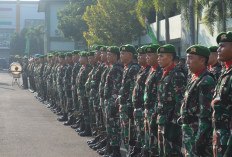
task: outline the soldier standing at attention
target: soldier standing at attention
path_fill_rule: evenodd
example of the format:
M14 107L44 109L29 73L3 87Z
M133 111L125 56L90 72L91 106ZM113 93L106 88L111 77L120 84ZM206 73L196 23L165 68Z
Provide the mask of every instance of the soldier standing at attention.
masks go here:
M72 92L71 90L72 86L71 79L72 75L73 63L72 56L72 52L67 52L66 55L65 59L66 61L67 66L63 80L64 82L64 89L65 93L66 101L64 108L64 111L67 115L68 113L68 121L64 122L64 125L69 125L73 124L75 118L74 117L73 112L72 108L73 110Z
M131 151L131 156L135 156L140 154L141 153L141 149L144 145L145 144L144 141L145 132L144 125L144 96L145 82L149 72L150 68L146 61L146 52L145 50L147 46L143 46L137 49L138 55L138 63L141 67L137 75L135 86L133 90L132 101L134 109L134 120L135 125L136 143L132 152Z
M211 46L210 48L209 46L210 54L208 63L208 67L209 71L214 75L215 82L216 80L216 83L219 78L221 74L222 67L221 65L218 61L218 56L217 49L220 47L216 46Z
M90 136L91 134L90 122L89 115L89 110L88 101L86 93L85 84L88 78L88 75L92 68L88 63L88 53L84 51L82 51L80 57L80 64L82 64L82 66L80 70L77 78L77 82L76 82L78 86L77 89L78 98L80 102L80 105L79 110L81 113L83 117L81 123L81 127L78 131L77 129L79 135L82 136Z
M170 44L162 46L158 49L158 62L160 66L164 69L162 77L158 85L157 97L158 97L157 121L158 125L158 135L159 157L167 156L178 157L181 155L181 129L179 125L177 125L177 120L180 116L180 109L183 98L186 83L186 79L184 74L174 62L176 55L176 51L174 46Z
M23 70L22 74L23 84L23 89L28 89L28 64L29 66L28 62L28 58L26 56L22 58L23 62Z
M192 78L188 84L185 92L184 99L181 109L181 118L179 119L182 124L182 137L183 135L182 141L184 148L185 152L184 153L185 157L192 157L203 156L205 157L212 156L212 149L210 148L211 126L211 113L210 104L212 100L213 93L215 86L215 82L213 76L207 69L207 63L210 53L209 49L207 47L199 45L193 45L186 50L187 56L187 65L189 69L193 74Z
M219 45L218 52L218 57L219 61L224 62L225 66L225 70L222 73L218 81L211 105L213 109L212 120L214 130L213 131L213 151L214 157L231 157L232 155L232 92L231 88L232 84L232 32L223 32L218 35L216 40Z
M119 48L115 46L112 46L107 49L107 59L110 65L110 68L106 78L104 94L105 101L104 101L106 113L106 127L107 135L109 140L109 144L105 151L105 155L109 155L109 157L119 157L121 156L120 151L120 143L121 145L120 138L120 126L119 109L119 105L116 101L116 100L118 96L121 85L123 70L123 68L118 62L120 54ZM112 149L113 150L112 154L110 154Z
M145 51L146 51L146 58L147 64L151 66L148 76L145 83L144 99L145 113L144 125L145 127L145 148L144 152L148 152L152 156L158 155L158 136L157 138L158 132L158 126L156 122L157 112L157 101L158 103L157 96L157 89L158 83L160 80L162 76L162 70L160 66L158 64L158 58L157 51L160 46L161 45L155 44L148 46ZM154 120L151 119L153 118Z
M79 61L79 58L80 50L74 50L72 53L73 56L72 56L74 64L72 71L71 82L72 86L71 91L72 89L72 96L73 104L74 116L76 119L74 120L77 120L77 119L79 115L78 116L79 103L77 93L77 91L76 78L78 74L81 67L81 65ZM76 123L70 127L74 128L72 129L75 129L79 127L79 123L78 122L80 121L76 121Z
M135 47L132 45L128 44L120 47L120 58L123 65L124 63L124 69L123 74L122 83L118 98L119 100L120 107L119 108L120 115L121 129L121 133L122 139L127 150L128 156L130 153L130 146L134 146L136 142L130 142L135 140L136 138L134 132L134 128L133 121L134 123L134 118L133 114L134 110L132 102L132 95L137 75L141 67L137 64L132 62L135 53L137 53Z

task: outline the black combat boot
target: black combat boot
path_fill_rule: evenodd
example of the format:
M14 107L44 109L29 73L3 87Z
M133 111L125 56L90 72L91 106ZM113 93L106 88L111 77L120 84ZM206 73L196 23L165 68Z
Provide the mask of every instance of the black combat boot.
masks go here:
M92 136L92 134L91 130L90 125L86 125L85 130L83 132L79 132L78 134L83 137L90 136Z
M109 155L104 155L104 157L121 157L120 148L120 146L114 146L112 147L113 149L113 153Z
M63 116L58 118L57 120L61 122L67 121L68 119L68 114L66 113L64 113Z
M74 115L71 115L68 121L64 122L64 125L67 126L73 125L75 123L75 119Z

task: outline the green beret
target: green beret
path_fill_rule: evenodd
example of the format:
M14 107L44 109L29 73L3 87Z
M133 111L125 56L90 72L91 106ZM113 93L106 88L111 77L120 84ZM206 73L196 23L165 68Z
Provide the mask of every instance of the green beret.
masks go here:
M100 49L100 51L105 52L107 51L107 46L102 46Z
M59 58L65 58L65 53L59 53Z
M232 33L230 30L229 32L225 33L227 32L222 32L217 36L216 40L218 44L221 42L232 42Z
M146 54L146 53L145 49L149 46L147 45L143 45L145 46L141 46L141 47L137 49L137 52L140 54Z
M105 46L103 45L100 45L96 46L95 50L99 50L100 52L101 47Z
M133 53L134 55L136 52L136 50L134 46L133 45L127 44L128 45L124 45L120 47L120 51L124 51Z
M40 55L39 58L43 58L44 60L44 55Z
M206 47L201 45L193 45L187 49L186 52L188 54L193 54L202 56L208 58L210 54L210 50Z
M86 51L82 51L80 54L81 57L88 57L88 53Z
M96 52L97 51L90 51L89 53L88 51L88 56L94 56Z
M47 56L50 58L52 58L54 56L51 54Z
M82 51L78 50L74 50L72 53L74 56L74 54L78 54Z
M210 47L209 48L210 52L217 52L217 49L220 47L216 46L212 46Z
M109 48L108 46L107 52L113 53L117 55L121 54L120 53L119 47L115 46L110 46Z
M158 55L160 53L169 53L176 54L176 50L174 45L170 44L165 44L167 45L160 46L157 51Z
M145 51L147 52L145 53L157 53L157 51L160 46L159 44L153 44L151 45L146 47Z
M66 57L72 57L72 52L67 52L66 55Z

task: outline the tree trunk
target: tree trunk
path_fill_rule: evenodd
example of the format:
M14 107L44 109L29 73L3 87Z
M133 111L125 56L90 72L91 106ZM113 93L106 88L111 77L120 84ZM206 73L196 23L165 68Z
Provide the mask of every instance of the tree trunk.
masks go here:
M169 18L167 9L165 7L165 25L166 35L165 33L166 40L166 44L169 44L170 42L170 37L169 24Z
M226 8L225 4L226 6L225 1L226 0L222 0L222 8L223 14L222 21L223 19L222 24L222 31L225 32L228 30L225 28L227 28L226 23Z
M195 26L194 11L194 0L189 0L189 4L190 18L189 25L190 23L190 46L195 44Z

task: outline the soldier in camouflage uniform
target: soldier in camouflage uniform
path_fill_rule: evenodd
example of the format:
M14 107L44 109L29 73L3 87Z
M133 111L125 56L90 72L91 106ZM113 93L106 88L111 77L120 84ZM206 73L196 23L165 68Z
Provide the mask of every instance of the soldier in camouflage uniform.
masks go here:
M44 84L43 75L45 64L44 60L44 56L42 54L40 57L39 55L39 60L40 64L38 68L38 80L37 84L38 82L37 88L38 86L38 96L40 101L42 102L44 99L44 86L45 86Z
M182 123L182 143L184 147L184 157L191 157L202 156L207 157L212 156L211 141L211 114L211 110L210 106L212 99L213 93L215 86L215 82L213 77L207 69L207 63L210 53L209 49L207 47L199 45L193 45L186 50L187 56L187 64L190 70L194 75L194 76L187 85L186 92L185 90L184 100L181 109L181 116L178 122Z
M34 77L34 71L35 59L33 58L32 57L29 61L28 70L29 84L30 88L29 86L29 91L32 92L36 91L35 90Z
M123 71L123 67L118 63L118 61L120 54L119 48L115 46L112 46L107 49L107 59L110 65L109 70L106 76L106 80L104 88L105 88L104 93L104 101L106 117L106 126L107 136L110 143L109 144L105 150L105 155L107 155L113 157L119 157L121 156L120 151L120 126L119 109L119 105L116 101L116 100L118 96L121 85ZM111 155L111 153L112 149L113 151Z
M221 75L216 86L216 88L211 105L212 105L213 111L212 118L214 131L213 129L213 149L214 157L231 157L232 155L232 92L231 88L232 84L232 45L231 47L232 41L232 32L221 32L217 37L217 42L219 45L218 53L218 57L219 61L224 62L225 66L225 70Z
M77 91L76 78L78 74L81 67L81 65L79 61L79 58L80 50L75 50L71 53L73 54L72 58L73 58L74 65L72 71L71 81L72 87L72 99L73 103L74 117L77 118L78 118L79 103L77 93ZM76 123L70 127L74 128L72 129L77 129L79 127L79 123L78 122L80 121L76 121Z
M86 95L88 98L89 117L90 121L91 129L92 133L94 128L95 129L93 125L93 124L97 123L96 122L94 111L94 107L93 105L94 97L95 93L91 93L91 96L90 94L91 88L91 84L94 78L93 79L93 75L97 72L98 64L97 66L97 61L95 57L95 51L90 51L88 54L88 61L90 65L92 68L91 72L88 74L88 78L85 84L85 87Z
M121 133L122 139L127 150L127 153L130 153L130 146L134 146L135 144L134 140L136 139L134 132L134 127L133 123L134 119L133 114L134 110L132 102L132 95L138 71L139 71L140 67L139 65L132 62L134 54L136 53L136 49L133 45L127 44L128 45L121 46L120 49L120 57L121 61L124 65L124 70L123 74L122 83L119 94L118 99L120 105L119 109L120 115L121 129Z
M53 82L52 82L53 80L52 75L54 67L55 60L53 54L49 54L48 57L48 61L47 76L47 80L46 78L47 84L47 99L48 103L47 107L50 108L53 103L54 96L53 93Z
M161 46L158 50L158 62L160 67L164 68L163 74L157 88L158 106L157 111L158 137L159 155L160 157L164 156L168 156L177 157L181 155L181 129L179 125L177 125L177 120L180 116L180 109L183 98L184 91L186 83L186 79L184 73L174 64L174 60L176 55L176 51L174 45L166 44L168 45Z
M148 46L145 50L146 52L147 64L151 66L148 76L145 83L144 99L145 113L144 125L145 129L145 148L144 152L149 155L153 156L158 155L158 136L157 138L158 132L158 126L156 122L157 112L157 89L158 83L160 80L162 76L162 70L158 64L158 60L157 49L161 46L157 44L156 44ZM152 116L154 120L152 122Z
M217 52L218 46L211 46L210 48L209 46L210 54L208 64L209 65L208 67L209 71L214 75L215 82L216 80L216 83L219 78L221 74L222 67L220 63L218 61L218 56Z
M21 58L23 59L23 70L22 75L23 83L23 87L24 89L28 89L28 58L26 57Z
M59 97L58 108L59 106L60 111L62 114L63 115L56 120L63 122L68 120L68 115L69 114L65 113L64 107L66 103L65 93L64 86L64 81L63 79L65 75L65 70L66 72L67 66L65 60L65 55L64 53L60 53L59 56L59 66L57 70L57 76L56 80L57 86Z
M72 93L71 89L72 87L71 80L72 74L73 64L74 66L72 58L72 52L68 52L67 54L66 52L66 55L65 59L67 66L63 80L64 84L64 89L66 100L66 102L64 108L64 113L68 115L69 119L68 121L64 122L64 125L68 125L72 124L74 120L74 116L72 115L73 113L72 108L73 110Z
M138 63L141 67L141 68L138 73L137 76L134 89L133 90L132 101L134 109L134 118L135 128L136 140L136 144L132 152L131 151L131 156L135 156L141 153L141 147L143 147L145 143L144 142L145 131L144 128L144 96L145 82L148 75L149 69L150 71L150 67L151 66L147 65L146 59L146 55L145 50L147 46L142 46L137 50L138 54Z
M82 66L76 79L77 80L76 83L78 85L77 90L78 100L79 98L80 104L79 111L82 115L83 117L81 122L82 124L80 129L78 130L77 130L79 135L82 136L90 136L91 134L90 122L89 115L88 101L85 89L85 84L88 78L88 75L92 68L88 63L88 56L87 52L81 52L80 59L80 64L82 64Z

